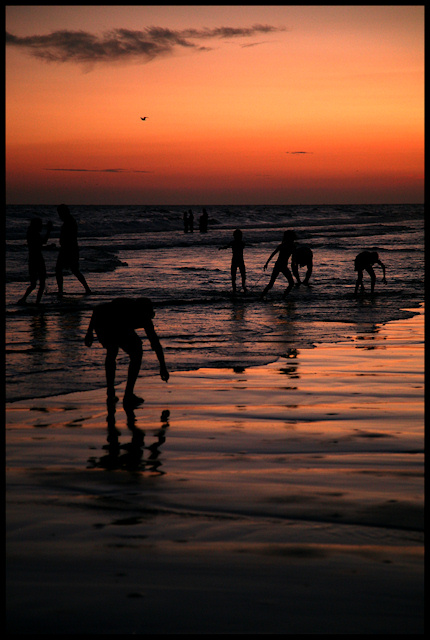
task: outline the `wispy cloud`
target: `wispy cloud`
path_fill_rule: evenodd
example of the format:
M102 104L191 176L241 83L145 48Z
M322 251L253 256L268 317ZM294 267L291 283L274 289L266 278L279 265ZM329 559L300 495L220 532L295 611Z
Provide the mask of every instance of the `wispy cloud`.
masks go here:
M287 151L284 153L289 154L294 154L292 155L301 154L313 154L313 152L307 151Z
M153 173L152 171L146 170L130 170L118 168L97 169L75 168L46 168L43 170L52 171L56 171L79 172L96 172L119 173Z
M244 48L248 48L257 46L268 43L270 41L259 41L261 42L257 42L242 44L241 47Z
M98 35L85 31L60 30L44 35L35 35L20 37L6 31L6 45L19 48L40 59L50 62L94 63L98 62L133 61L147 63L161 56L174 55L180 48L198 51L206 51L211 49L201 43L208 40L226 40L284 31L284 27L257 24L246 28L237 28L225 27L177 30L172 30L155 26L148 27L142 30L132 30L121 28L111 30Z

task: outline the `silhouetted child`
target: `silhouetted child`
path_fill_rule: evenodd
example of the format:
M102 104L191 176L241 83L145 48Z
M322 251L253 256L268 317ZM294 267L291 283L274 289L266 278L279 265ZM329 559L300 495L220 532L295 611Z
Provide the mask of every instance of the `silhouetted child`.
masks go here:
M236 293L236 277L237 269L239 269L241 275L243 292L247 292L246 285L246 271L244 261L243 252L245 245L242 239L242 234L241 230L237 229L233 232L233 241L227 245L219 248L219 250L230 248L232 248L231 276L233 293Z
M68 267L73 274L81 283L84 286L86 293L92 293L83 275L79 269L79 251L77 237L77 224L75 219L71 214L67 206L63 204L57 207L58 214L63 223L60 232L60 249L56 265L56 276L58 288L58 294L61 298L63 294L63 270Z
M160 376L166 383L170 377L166 367L163 350L154 328L152 320L155 314L151 300L147 298L132 299L128 298L118 298L110 302L101 304L95 307L85 338L85 345L91 347L93 340L93 330L106 351L105 368L108 400L117 400L114 387L115 383L116 359L120 347L130 356L127 381L123 401L125 405L137 406L144 400L134 395L134 386L138 376L142 359L142 341L135 331L136 328L143 328L150 343L157 356L160 366Z
M274 250L264 266L265 271L271 259L279 252L279 255L274 266L270 280L268 284L261 295L262 299L273 286L279 274L282 273L288 279L288 286L284 293L283 297L287 297L286 296L294 285L294 279L288 267L288 261L294 249L295 231L286 231L283 235L282 243Z
M373 293L376 280L376 276L372 266L375 264L379 264L383 271L382 283L386 284L385 271L385 265L380 260L377 252L363 251L356 256L354 263L354 270L357 271L357 278L355 286L355 295L359 288L361 292L364 292L363 279L363 270L367 271L371 279L371 293Z
M26 233L28 249L28 267L30 280L30 284L27 289L24 295L17 303L21 304L25 303L28 296L36 287L39 279L39 288L35 304L39 304L45 288L46 276L46 266L42 251L42 247L48 241L52 227L51 221L48 221L45 236L41 235L43 225L42 221L38 216L31 220Z
M300 286L301 283L299 275L298 266L302 267L306 266L307 270L306 275L302 283L308 286L310 277L312 273L313 267L313 253L309 246L299 246L294 249L292 254L291 261L291 268L294 275L297 281L297 285L295 286Z

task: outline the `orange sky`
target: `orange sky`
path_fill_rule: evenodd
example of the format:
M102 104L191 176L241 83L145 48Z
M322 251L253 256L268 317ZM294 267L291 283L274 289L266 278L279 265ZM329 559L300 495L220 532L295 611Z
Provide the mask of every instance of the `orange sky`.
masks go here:
M15 6L6 8L6 202L12 204L55 204L61 201L76 204L298 204L423 202L424 186L424 6L153 6Z

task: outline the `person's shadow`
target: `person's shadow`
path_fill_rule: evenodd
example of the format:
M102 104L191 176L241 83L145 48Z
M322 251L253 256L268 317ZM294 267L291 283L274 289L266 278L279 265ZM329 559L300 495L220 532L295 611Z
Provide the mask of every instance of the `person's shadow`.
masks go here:
M161 475L166 472L161 470L162 462L160 458L160 448L166 439L166 431L169 426L170 410L163 410L160 417L161 427L155 434L157 440L149 446L145 447L145 432L136 425L136 418L134 408L124 407L126 414L128 428L131 433L131 440L127 443L121 445L119 439L120 433L116 425L116 403L112 401L107 401L107 443L102 448L108 452L99 458L92 457L89 461L90 468L103 468L109 470L125 470L131 472L139 472L148 471ZM149 452L145 458L145 450Z

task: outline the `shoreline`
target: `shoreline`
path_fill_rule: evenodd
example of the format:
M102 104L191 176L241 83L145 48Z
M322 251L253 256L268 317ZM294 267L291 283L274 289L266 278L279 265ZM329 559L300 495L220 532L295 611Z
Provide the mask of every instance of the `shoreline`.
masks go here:
M329 322L321 320L316 321L310 320L300 323L294 320L295 328L291 335L291 340L274 339L267 335L267 350L272 348L271 339L276 348L273 354L264 356L261 352L250 354L246 348L230 354L230 361L220 355L210 362L206 361L203 367L229 369L239 366L249 368L273 364L282 357L279 353L295 348L300 349L314 349L322 344L354 343L357 334L384 327L388 323L408 319L424 312L424 302L419 302L419 306L407 306L399 308L396 318L375 323L370 319L360 321L359 319L342 322ZM10 404L35 398L41 399L80 392L82 388L82 376L75 377L72 384L61 381L60 387L69 384L69 390L63 391L58 390L41 393L40 388L50 381L51 373L49 370L45 372L39 371L32 385L32 391L13 391L9 388L6 375L6 403ZM165 322L160 321L158 329L168 363L169 372L175 374L181 372L197 371L202 367L196 362L187 363L187 354L172 366L170 361L171 355L161 330ZM100 349L99 362L90 369L86 368L83 375L86 381L90 379L91 388L101 390L105 385L102 350L96 341L96 348ZM151 355L143 362L140 377L144 378L157 373L157 363ZM274 316L279 313L289 318L290 310L285 311L285 302L275 299L266 304L271 306ZM118 360L117 379L124 381L126 377L126 367L120 362L127 362L127 358L121 351ZM74 302L72 307L66 305L65 309L80 315L86 309L76 308ZM240 314L245 300L239 295L237 299L237 313ZM83 354L88 355L88 349L83 347L83 340L78 349L84 349ZM324 337L328 333L332 336L331 340L327 343ZM30 313L34 313L33 305L28 305ZM175 338L168 336L172 343L174 349ZM44 309L40 309L40 318L44 317ZM242 343L245 339L245 335L238 340ZM144 347L147 341L143 338ZM81 294L78 298L86 298ZM325 327L325 335L321 327ZM208 352L206 360L210 359Z

